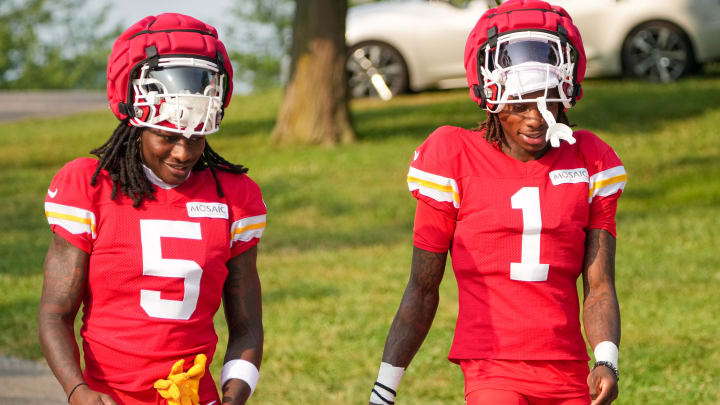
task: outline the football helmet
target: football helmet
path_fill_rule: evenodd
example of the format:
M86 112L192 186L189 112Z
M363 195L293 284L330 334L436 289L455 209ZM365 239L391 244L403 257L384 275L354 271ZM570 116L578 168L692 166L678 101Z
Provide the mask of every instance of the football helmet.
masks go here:
M469 35L466 43L464 61L471 98L482 108L492 113L500 112L506 103L520 103L535 102L549 126L548 137L554 147L559 145L559 139L565 139L573 144L572 132L566 125L556 124L554 117L546 108L546 102L559 102L568 110L582 97L581 83L584 77L586 60L580 33L567 12L563 9L538 0L510 0L495 8L487 10L481 17ZM542 91L541 95L530 99L527 94ZM550 94L553 89L557 89L557 94Z
M180 133L187 137L194 135L205 135L216 132L222 119L224 108L228 106L232 93L232 69L224 45L219 41L215 28L191 17L180 14L167 13L156 16L147 17L129 28L115 41L108 65L108 96L112 110L120 120L129 119L129 125L154 128Z

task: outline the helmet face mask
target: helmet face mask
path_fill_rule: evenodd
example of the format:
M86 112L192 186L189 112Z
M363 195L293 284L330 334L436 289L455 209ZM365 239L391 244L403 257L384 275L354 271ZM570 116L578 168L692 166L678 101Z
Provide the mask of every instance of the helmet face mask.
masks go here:
M547 102L562 102L565 108L572 107L572 98L566 93L572 92L574 67L575 51L569 42L563 43L558 36L552 33L536 31L520 31L499 36L494 47L489 44L478 50L478 63L477 67L485 95L486 109L491 112L496 113L503 109L505 103L519 103L536 102L537 98L527 98L522 95L543 90L543 96ZM553 88L557 89L558 97L548 98L548 92Z
M130 121L131 125L149 127L182 134L188 138L193 135L207 135L217 131L222 117L222 112L226 75L221 73L215 63L202 59L177 57L175 58L160 58L156 67L152 67L147 63L140 68L139 77L131 81L134 98L133 102L134 116Z

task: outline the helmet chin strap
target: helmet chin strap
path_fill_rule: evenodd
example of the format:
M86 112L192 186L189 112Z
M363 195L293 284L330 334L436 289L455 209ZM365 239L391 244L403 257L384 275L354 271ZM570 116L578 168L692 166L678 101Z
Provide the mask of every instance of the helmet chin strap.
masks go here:
M544 96L536 98L539 111L548 125L548 129L546 133L546 140L549 140L552 147L559 147L562 139L573 145L576 141L573 136L573 132L570 127L562 123L557 123L553 114L547 109L546 102L546 98Z

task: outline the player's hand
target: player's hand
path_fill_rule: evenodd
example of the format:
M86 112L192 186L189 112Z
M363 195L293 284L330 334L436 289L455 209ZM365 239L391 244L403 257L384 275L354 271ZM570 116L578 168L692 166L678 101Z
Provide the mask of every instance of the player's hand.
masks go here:
M72 395L70 403L72 405L118 405L109 395L91 390L86 384L77 388L76 390Z
M611 370L604 366L599 366L592 371L588 377L587 382L589 387L590 395L592 400L591 405L609 405L618 397L618 382L615 376Z

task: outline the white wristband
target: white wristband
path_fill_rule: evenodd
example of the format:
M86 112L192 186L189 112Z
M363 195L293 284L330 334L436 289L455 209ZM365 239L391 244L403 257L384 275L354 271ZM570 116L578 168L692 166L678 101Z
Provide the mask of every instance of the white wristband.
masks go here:
M609 341L603 341L596 346L594 350L594 354L596 362L603 361L611 363L617 370L618 367L618 361L619 351L617 346L613 342Z
M221 373L221 390L229 379L239 379L245 381L250 387L251 391L250 396L253 394L259 378L259 372L257 368L253 363L240 359L235 359L224 364Z
M371 393L370 402L381 404L390 404L394 402L398 386L404 373L405 369L401 367L395 367L390 364L385 362L381 362L377 380Z

